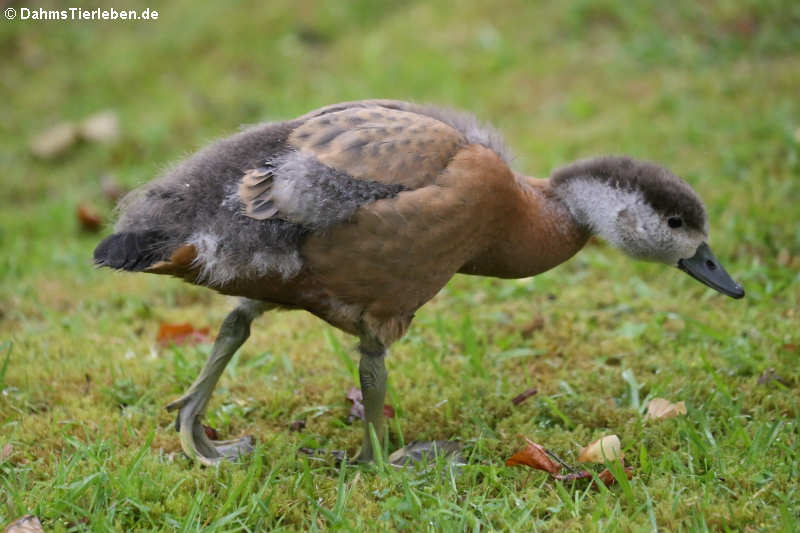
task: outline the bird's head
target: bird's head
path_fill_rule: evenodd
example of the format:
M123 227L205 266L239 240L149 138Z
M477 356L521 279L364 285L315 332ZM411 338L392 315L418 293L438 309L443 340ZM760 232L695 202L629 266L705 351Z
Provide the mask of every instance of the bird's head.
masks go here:
M626 157L600 157L579 161L557 170L551 175L554 187L578 223L632 257L678 267L696 279L722 293L735 298L744 296L744 289L730 277L708 247L708 223L704 203L687 183L659 165Z

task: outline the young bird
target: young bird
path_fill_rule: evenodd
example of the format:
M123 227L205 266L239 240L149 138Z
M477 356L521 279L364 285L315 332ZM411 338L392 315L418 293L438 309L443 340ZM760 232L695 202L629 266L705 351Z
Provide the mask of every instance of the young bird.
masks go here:
M290 121L261 124L211 144L123 199L115 232L100 243L94 253L95 263L115 269L172 275L241 299L241 303L225 318L207 364L186 394L167 407L178 411L176 424L185 453L206 465L250 451L251 439L219 442L207 438L200 422L213 390L227 362L248 337L252 320L268 309L304 309L360 339L360 379L365 408L364 437L358 461L374 460L370 429L383 438L383 409L387 374L384 362L389 346L404 335L416 311L458 273L506 278L530 277L561 264L581 249L591 235L598 235L628 255L677 267L723 294L741 299L745 292L724 270L708 247L708 223L703 203L687 183L658 165L625 157L600 157L577 162L556 170L549 179L536 179L512 172L501 137L468 114L398 101L372 100L330 105Z

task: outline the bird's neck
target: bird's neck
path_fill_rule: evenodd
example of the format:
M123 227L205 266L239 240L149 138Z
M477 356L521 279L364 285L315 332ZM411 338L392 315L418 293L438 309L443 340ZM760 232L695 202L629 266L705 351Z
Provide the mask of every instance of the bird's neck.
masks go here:
M622 213L634 214L638 212L643 219L642 210L647 209L641 193L612 185L605 181L588 176L584 178L556 181L550 180L552 190L569 212L574 222L592 235L596 235L613 246L624 250L629 236L620 231L619 219Z
M577 219L564 199L553 188L551 181L515 174L518 190L514 204L510 206L501 223L497 225L498 231L492 243L486 250L463 267L460 273L509 278L521 278L535 275L550 269L568 260L583 247L590 235L587 226Z

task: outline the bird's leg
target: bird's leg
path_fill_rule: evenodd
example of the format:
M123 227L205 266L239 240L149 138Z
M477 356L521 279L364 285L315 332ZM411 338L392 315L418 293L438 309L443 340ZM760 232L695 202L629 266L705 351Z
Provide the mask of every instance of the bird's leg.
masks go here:
M383 422L383 411L386 388L387 371L385 365L386 348L375 340L362 336L359 348L361 355L359 367L359 374L364 406L364 435L362 449L354 461L359 462L370 462L374 461L375 456L370 435L370 425L373 429L380 443L384 437Z
M225 459L234 459L253 450L252 438L248 436L241 439L226 441L213 441L208 438L201 423L205 410L214 389L225 367L236 351L250 335L250 324L255 318L271 306L251 300L244 300L224 320L210 355L202 371L186 393L180 398L166 406L169 411L179 409L176 421L176 429L180 434L181 446L187 455L205 465L213 465Z

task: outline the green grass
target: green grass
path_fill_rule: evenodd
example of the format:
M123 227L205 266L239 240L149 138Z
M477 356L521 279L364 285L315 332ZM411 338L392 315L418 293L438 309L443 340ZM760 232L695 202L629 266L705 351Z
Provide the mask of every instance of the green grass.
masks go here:
M800 132L800 3L783 1L649 3L623 1L422 3L277 1L235 5L173 1L154 23L0 22L0 368L0 448L10 443L14 452L0 463L0 523L34 512L49 530L378 530L795 531L800 517L800 351ZM245 123L291 117L332 101L389 96L470 109L502 129L518 155L516 169L538 176L573 158L616 151L663 162L692 183L708 204L713 248L729 272L746 286L747 298L737 302L713 293L676 270L630 261L603 245L593 245L555 271L517 282L458 276L424 309L389 358L389 398L398 413L391 426L392 447L417 439L461 439L469 461L458 475L395 470L384 465L360 468L314 463L295 453L300 446L357 449L361 428L346 425L345 391L354 384L353 340L304 313L270 314L260 320L217 388L207 419L225 437L251 432L260 442L255 454L240 463L202 469L182 456L165 404L180 394L198 373L210 346L153 348L159 322L180 322L217 328L232 304L221 296L165 278L94 270L89 257L100 236L79 232L74 206L93 203L108 220L112 209L100 192L99 177L111 173L129 187L147 180L172 161ZM560 485L539 472L503 466L526 435L575 463L579 447L607 433L618 433L635 474L629 484L595 491L583 483ZM81 145L55 161L35 160L26 150L29 137L58 121L75 120L108 107L119 112L124 134L115 146ZM688 416L659 423L643 423L641 412L649 397L686 401ZM759 374L771 367L790 384L757 385ZM533 385L540 393L516 408L509 399ZM308 421L301 434L286 429L297 417Z

